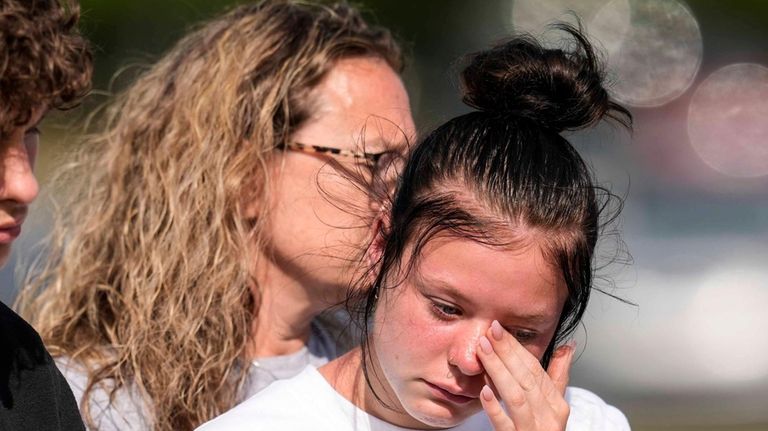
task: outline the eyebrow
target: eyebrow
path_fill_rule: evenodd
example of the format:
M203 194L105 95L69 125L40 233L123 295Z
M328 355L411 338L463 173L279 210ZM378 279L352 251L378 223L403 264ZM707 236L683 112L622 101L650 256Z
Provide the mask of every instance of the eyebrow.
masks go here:
M444 291L449 295L462 301L470 303L472 302L461 292L454 286L452 284L438 278L432 278L421 273L418 269L414 269L415 276L417 281L420 285L427 285L439 288Z
M427 285L438 288L450 296L457 299L462 302L467 303L474 304L473 301L469 300L460 290L450 283L440 279L426 276L416 269L414 271L417 282L421 285ZM546 324L550 323L550 319L547 315L540 313L535 313L523 314L511 312L505 316L501 316L497 319L501 322L511 317L515 320L519 320L535 324Z

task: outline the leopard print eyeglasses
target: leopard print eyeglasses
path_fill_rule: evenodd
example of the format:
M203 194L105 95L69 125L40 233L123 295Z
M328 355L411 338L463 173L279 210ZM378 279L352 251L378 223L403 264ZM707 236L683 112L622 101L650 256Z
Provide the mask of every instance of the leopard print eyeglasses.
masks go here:
M295 142L290 142L280 145L278 148L285 150L295 151L308 153L325 154L335 157L345 157L363 161L365 165L370 171L371 176L369 185L372 192L377 193L382 196L395 186L397 168L404 159L402 154L398 151L394 150L390 150L374 153L355 151L323 146L311 145Z
M376 164L384 155L392 153L392 151L386 151L374 153L361 152L336 148L306 144L295 142L291 142L287 143L284 143L278 147L285 150L291 150L296 151L313 153L328 154L336 156L367 160Z

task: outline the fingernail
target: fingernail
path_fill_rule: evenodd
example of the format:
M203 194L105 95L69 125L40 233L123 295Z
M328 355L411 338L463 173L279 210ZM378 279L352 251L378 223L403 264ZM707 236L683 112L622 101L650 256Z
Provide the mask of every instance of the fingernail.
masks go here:
M503 337L503 329L497 320L494 320L491 325L491 333L494 339L498 341L501 341Z
M491 345L489 340L484 336L481 336L479 340L479 344L481 349L484 353L489 354L493 352L493 349Z
M564 345L568 347L573 351L575 351L577 344L576 340L572 339L571 339Z
M492 401L493 397L493 393L489 386L485 384L481 390L481 396L487 401Z

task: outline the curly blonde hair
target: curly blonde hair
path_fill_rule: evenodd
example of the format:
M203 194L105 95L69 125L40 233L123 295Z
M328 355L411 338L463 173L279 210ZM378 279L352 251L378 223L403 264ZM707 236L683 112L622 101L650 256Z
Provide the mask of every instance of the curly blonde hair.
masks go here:
M185 37L167 55L117 98L102 120L103 132L95 134L60 180L79 184L57 217L50 250L43 265L32 274L24 289L23 312L31 318L51 351L88 365L90 372L84 400L99 382L112 381L114 390L132 386L148 401L154 430L189 430L235 406L248 370L242 362L258 303L252 269L266 229L264 208L256 220L246 217L247 202L269 202L268 164L292 132L309 117L312 101L309 94L338 59L365 56L381 57L398 73L402 68L400 49L388 31L367 25L356 10L344 4L321 6L286 0L270 0L236 8ZM82 406L87 421L94 425L87 401Z

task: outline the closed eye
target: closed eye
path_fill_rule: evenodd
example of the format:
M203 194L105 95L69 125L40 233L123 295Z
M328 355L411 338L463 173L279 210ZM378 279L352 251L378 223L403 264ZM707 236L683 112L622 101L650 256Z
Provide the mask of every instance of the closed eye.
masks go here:
M522 344L533 342L537 337L539 333L531 331L526 330L516 329L509 329L508 331Z
M449 304L437 301L431 300L431 307L434 314L439 318L445 320L451 319L456 317L461 316L462 313L460 309L456 307Z

